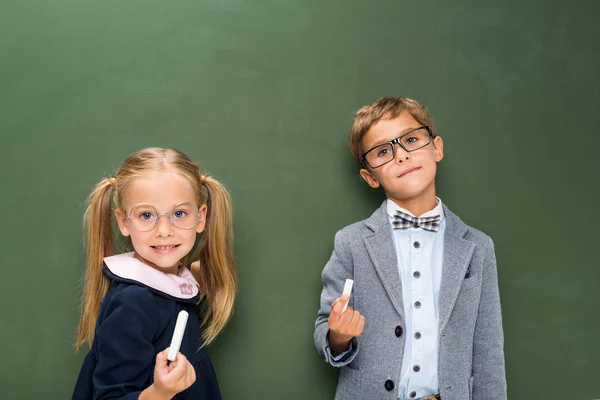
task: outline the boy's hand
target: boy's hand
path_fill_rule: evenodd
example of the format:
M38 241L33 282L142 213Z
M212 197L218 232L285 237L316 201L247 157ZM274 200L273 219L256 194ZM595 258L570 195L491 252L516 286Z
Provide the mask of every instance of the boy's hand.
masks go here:
M352 338L360 336L364 328L365 318L358 312L349 307L342 313L344 307L347 303L349 299L348 295L343 295L333 302L328 320L328 325L329 329L328 336L329 345L334 356L346 351Z
M168 348L157 354L154 372L154 385L159 392L167 398L171 398L178 393L190 387L195 382L196 378L195 369L183 354L177 353L176 360L167 365Z

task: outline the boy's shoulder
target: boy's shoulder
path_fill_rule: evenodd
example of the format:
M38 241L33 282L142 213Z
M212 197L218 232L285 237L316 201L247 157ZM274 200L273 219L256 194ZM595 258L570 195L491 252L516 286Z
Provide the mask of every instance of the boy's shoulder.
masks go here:
M386 208L386 201L384 201L382 205L372 213L372 215L362 220L350 224L342 228L336 233L336 237L343 238L355 237L356 235L374 232L379 227L385 224L389 224Z
M444 213L446 220L446 229L451 233L455 232L459 235L479 246L486 246L493 245L493 241L490 236L478 229L466 224L458 215L453 212L444 204Z

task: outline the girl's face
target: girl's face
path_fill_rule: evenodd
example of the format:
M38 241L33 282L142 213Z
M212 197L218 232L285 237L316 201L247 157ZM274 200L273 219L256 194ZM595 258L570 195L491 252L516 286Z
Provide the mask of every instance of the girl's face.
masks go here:
M135 257L146 264L162 272L176 274L180 260L192 250L196 239L196 234L204 230L206 219L207 205L199 206L193 189L189 182L181 175L172 171L151 171L142 176L133 180L127 188L124 194L122 208L116 210L116 215L120 231L125 236L130 236L135 252ZM176 205L187 202L192 203L194 211L198 210L199 214L197 224L189 229L182 229L172 224L169 215L161 213L171 213ZM139 231L134 225L132 218L148 219L153 216L145 211L139 216L129 215L135 206L144 203L151 205L160 213L157 224L151 229L147 231ZM174 219L181 217L181 210L174 214Z

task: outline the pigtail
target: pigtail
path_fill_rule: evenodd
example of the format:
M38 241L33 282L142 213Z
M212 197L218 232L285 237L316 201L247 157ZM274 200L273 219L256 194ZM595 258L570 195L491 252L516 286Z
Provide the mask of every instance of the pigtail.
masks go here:
M201 175L200 179L208 191L208 212L205 230L201 237L198 249L198 257L199 263L194 263L192 270L201 286L201 291L205 296L201 303L202 321L204 345L210 344L224 327L232 314L237 285L236 268L233 255L232 209L230 196L225 187L212 177Z
M93 340L96 322L99 312L101 299L106 295L110 285L110 281L102 272L104 257L113 255L111 215L111 196L115 183L115 178L107 178L98 183L89 197L83 224L87 226L87 265L84 280L83 298L75 346L77 350L86 341L90 346Z

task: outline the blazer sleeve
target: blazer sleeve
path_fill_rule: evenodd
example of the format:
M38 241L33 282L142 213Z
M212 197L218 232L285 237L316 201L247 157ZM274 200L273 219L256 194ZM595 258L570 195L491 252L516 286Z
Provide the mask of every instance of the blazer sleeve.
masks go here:
M110 299L103 317L96 330L97 352L97 365L92 377L94 389L93 400L121 399L126 400L138 399L153 374L155 351L152 341L158 329L155 299L147 288L132 285L118 293Z
M473 354L473 400L507 400L507 393L505 371L504 345L502 321L496 260L493 241L488 238L489 246L483 268L482 275L482 290L475 328Z
M338 231L335 236L334 249L331 257L324 268L322 274L322 281L323 287L320 298L320 307L315 324L314 339L315 345L320 355L326 362L335 367L340 367L350 363L356 356L359 350L359 343L357 338L352 339L350 349L341 359L335 360L331 352L327 338L328 330L328 319L332 302L342 294L344 284L346 279L353 279L353 264L351 254L347 247L347 242L344 238L343 231ZM351 297L349 306L353 306Z

